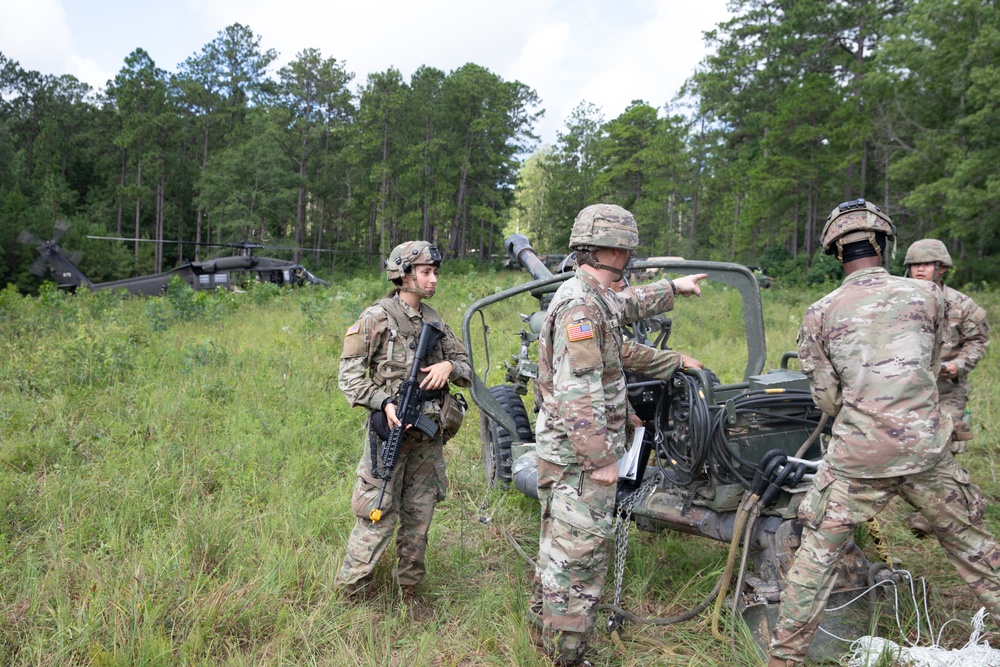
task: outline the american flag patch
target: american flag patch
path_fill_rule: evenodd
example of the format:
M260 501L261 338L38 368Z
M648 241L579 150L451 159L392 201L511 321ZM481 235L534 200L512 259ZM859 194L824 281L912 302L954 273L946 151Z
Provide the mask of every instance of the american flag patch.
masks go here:
M593 330L590 321L586 321L567 326L567 331L568 337L570 342L578 341L593 338Z
M348 329L345 336L353 335L358 333L360 329L360 322L357 322Z

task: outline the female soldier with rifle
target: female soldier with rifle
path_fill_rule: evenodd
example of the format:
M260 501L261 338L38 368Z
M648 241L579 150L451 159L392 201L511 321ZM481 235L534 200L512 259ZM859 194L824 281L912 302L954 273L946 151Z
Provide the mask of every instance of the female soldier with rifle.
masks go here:
M435 295L442 258L437 248L424 241L406 242L394 248L385 264L386 276L396 286L384 297L363 312L358 321L346 330L339 372L339 386L352 406L363 406L370 411L365 445L352 497L352 508L357 519L349 538L345 557L335 582L350 598L370 593L373 572L400 520L396 538L397 564L393 575L415 620L428 620L434 613L414 590L425 575L426 540L436 503L446 498L447 483L443 453L443 443L456 433L464 415L464 401L449 392L449 382L461 387L471 387L471 368L465 348L437 313L423 301ZM408 415L396 413L406 405Z

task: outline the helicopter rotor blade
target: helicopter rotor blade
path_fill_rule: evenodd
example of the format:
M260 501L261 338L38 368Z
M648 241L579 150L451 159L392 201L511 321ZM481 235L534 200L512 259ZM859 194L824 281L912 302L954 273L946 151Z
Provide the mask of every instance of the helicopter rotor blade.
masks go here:
M83 257L83 251L74 251L69 255L68 260L70 263L75 265L79 263Z
M188 242L166 239L158 241L154 239L117 237L101 236L88 235L87 239L106 240L113 240L131 242L137 242L150 243L154 242L165 243L172 243L176 244L181 243L188 243Z
M29 245L36 247L43 245L43 241L34 234L26 229L21 231L17 239L18 243Z
M53 243L57 243L71 226L69 222L64 219L61 219L56 222L54 231L52 239L51 239Z
M99 236L90 235L86 238L98 240L112 240L129 242L156 243L167 243L189 245L199 245L203 247L221 247L248 250L266 249L273 250L309 252L338 252L334 249L306 248L293 246L271 245L265 245L253 242L243 241L228 243L186 241L167 239L159 241L152 239L141 239L121 237Z
M236 247L241 247L257 249L281 250L290 252L294 251L307 252L337 252L333 249L312 248L280 245L265 245L250 243L242 243L230 244Z
M288 251L313 252L336 252L336 250L332 249L311 248L299 247L275 246L261 246L259 247L270 249L278 249Z
M41 278L46 275L48 268L48 259L44 256L40 255L29 267L29 272L36 276Z
M88 235L87 239L104 240L112 240L129 242L154 243L164 243L190 245L197 245L209 247L243 247L235 244L188 241L184 241L172 239L164 239L160 240L140 238L141 239L121 237L99 236Z

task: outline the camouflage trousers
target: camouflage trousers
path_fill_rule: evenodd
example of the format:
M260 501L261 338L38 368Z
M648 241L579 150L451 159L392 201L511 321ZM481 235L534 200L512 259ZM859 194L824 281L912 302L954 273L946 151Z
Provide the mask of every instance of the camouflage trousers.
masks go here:
M966 409L968 401L968 379L963 377L955 380L939 379L938 383L940 404L943 411L948 413L952 418L954 429L950 445L952 453L957 454L964 452L967 441L973 439L973 434L971 430L971 424L966 421Z
M836 580L836 566L857 525L880 513L894 496L901 496L919 510L931 525L950 562L998 623L1000 619L1000 547L982 523L985 501L978 487L970 482L968 472L957 464L950 453L931 469L910 475L880 479L846 478L834 475L823 465L799 507L799 519L804 525L801 544L790 567L771 644L771 657L802 662L823 617L829 596Z
M338 586L353 584L369 579L389 543L398 522L399 526L396 536L397 563L393 575L400 586L416 586L424 576L427 539L436 503L446 499L447 483L442 439L430 442L406 438L400 450L392 480L388 482L382 504L382 519L376 523L369 519L370 510L374 509L382 482L371 476L370 449L366 441L364 454L357 468L357 478L352 497L352 509L357 518L348 541L345 557L335 581Z
M613 526L616 485L601 485L593 481L589 472L582 471L578 465L561 466L538 458L538 489L541 508L541 526L538 556L529 613L541 617L543 642L546 650L558 659L571 664L581 657L586 648L586 637L594 624L595 616L593 608L599 603L610 560L610 542Z

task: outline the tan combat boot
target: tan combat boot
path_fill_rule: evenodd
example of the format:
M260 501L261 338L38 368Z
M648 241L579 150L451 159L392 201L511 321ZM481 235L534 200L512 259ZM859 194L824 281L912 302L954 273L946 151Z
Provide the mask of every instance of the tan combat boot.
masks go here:
M909 526L912 533L919 538L923 538L934 534L933 529L930 523L921 513L918 512L911 515L909 519Z
M359 601L371 598L375 595L373 583L371 578L364 578L356 582L347 584L340 586L345 598L350 601Z
M414 586L401 586L401 592L402 602L406 605L408 614L412 620L418 623L426 622L434 619L435 613L434 609L424 597L417 593Z
M799 663L792 660L787 660L775 657L770 657L769 661L766 667L802 667L802 663Z

